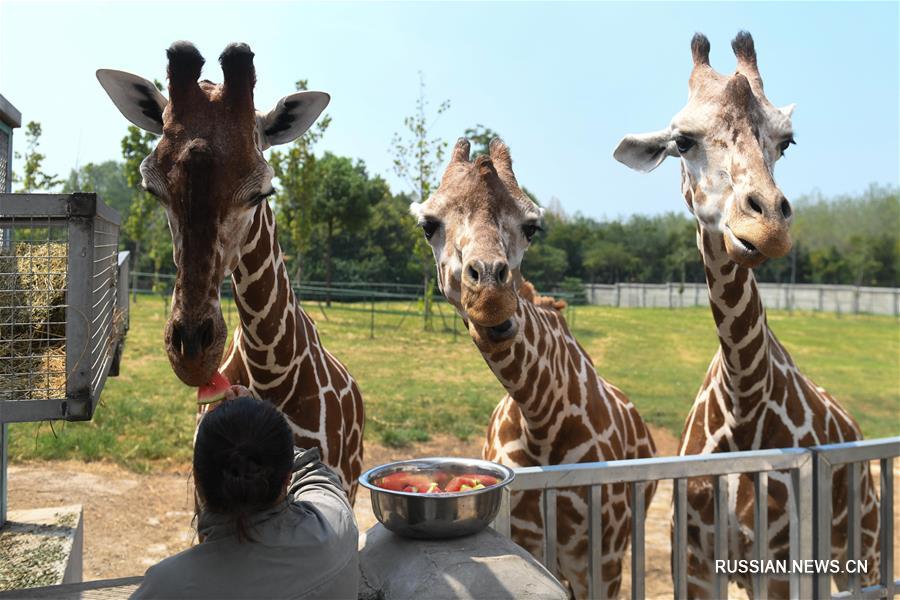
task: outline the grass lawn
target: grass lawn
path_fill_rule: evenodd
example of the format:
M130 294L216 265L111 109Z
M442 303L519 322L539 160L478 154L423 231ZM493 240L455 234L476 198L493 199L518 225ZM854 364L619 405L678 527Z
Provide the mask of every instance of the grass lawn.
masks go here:
M422 316L404 315L406 304L379 305L395 313L375 315L374 339L370 337L371 315L360 305L342 305L323 310L314 303L306 307L316 321L326 346L347 365L360 384L368 410L366 438L390 445L426 440L434 432L454 435L462 439L483 434L490 412L504 393L457 320L453 320L446 304L441 307L447 325L455 324L456 333L443 330L441 317L435 319L436 332L422 332ZM182 463L190 459L194 423L195 391L181 384L171 372L161 343L165 317L163 300L143 295L132 307L131 325L120 377L108 380L101 402L91 423L11 424L10 452L13 460L63 458L94 460L109 459L139 471L164 462ZM601 374L629 394L645 419L678 435L717 344L709 309L620 309L601 307L579 307L574 312L573 331L594 360ZM900 434L900 324L892 317L773 312L769 312L769 322L801 368L836 397L854 415L869 438ZM237 314L227 310L226 319L234 327Z

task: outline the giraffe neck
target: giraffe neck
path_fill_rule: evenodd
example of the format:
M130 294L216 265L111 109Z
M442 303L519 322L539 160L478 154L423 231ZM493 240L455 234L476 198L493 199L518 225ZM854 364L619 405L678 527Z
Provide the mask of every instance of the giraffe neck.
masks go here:
M710 231L701 226L698 230L698 246L704 264L711 308L720 342L721 362L721 376L731 397L725 401L732 403L731 411L737 420L752 419L772 381L773 351L781 351L780 347L768 328L766 316L755 278L751 269L740 266L729 258L726 252L723 235L715 231Z
M586 396L584 386L597 385L597 378L588 376L594 369L593 363L571 334L561 313L554 308L538 305L520 297L516 314L520 333L509 349L494 353L482 351L483 357L507 392L518 404L529 430L534 431L546 428L549 418L557 414L557 407L568 402L581 403Z
M282 372L287 373L294 357L303 355L311 345L318 347L320 343L313 323L297 303L277 238L274 215L268 203L263 202L256 214L246 241L241 251L241 258L237 268L232 275L235 293L235 299L240 319L240 327L236 335L236 342L245 358L250 379L258 387L275 387Z

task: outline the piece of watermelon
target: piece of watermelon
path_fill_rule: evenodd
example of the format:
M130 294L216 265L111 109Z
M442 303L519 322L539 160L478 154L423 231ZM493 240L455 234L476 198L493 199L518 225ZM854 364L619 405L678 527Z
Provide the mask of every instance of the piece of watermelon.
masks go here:
M220 401L224 398L225 392L232 386L224 375L217 371L208 383L199 387L197 393L197 400L198 404L210 404Z

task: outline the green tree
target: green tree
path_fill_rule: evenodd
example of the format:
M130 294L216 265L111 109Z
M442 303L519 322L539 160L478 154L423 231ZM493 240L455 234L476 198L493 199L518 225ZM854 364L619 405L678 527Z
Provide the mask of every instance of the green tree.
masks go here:
M314 223L313 215L316 158L313 147L321 140L331 123L331 117L325 113L317 120L316 124L284 150L271 151L269 161L279 182L279 190L273 201L280 231L286 232L288 236L281 236L280 240L287 259L295 265L295 279L299 282L304 254L309 250ZM296 82L296 90L301 91L308 90L308 80L304 79Z
M350 232L358 231L365 225L371 215L371 207L383 197L383 188L381 184L375 185L370 181L363 162L358 160L354 163L351 158L339 156L326 152L323 157L315 162L315 171L310 216L317 226L322 228L325 241L325 263L326 303L330 306L330 289L332 284L333 270L332 266L333 244L336 233L341 229Z
M433 137L432 130L437 119L450 108L450 100L446 99L439 104L433 117L429 116L424 75L420 70L419 75L419 94L416 100L414 113L404 119L405 134L395 133L392 140L391 149L394 157L393 164L395 173L408 184L417 200L424 201L429 197L432 190L437 186L439 170L443 164L448 142L438 137ZM425 317L425 329L431 329L431 297L429 291L432 287L429 283L433 267L430 248L422 236L418 236L415 251L421 260L422 271Z
M171 256L171 240L165 215L156 198L141 188L142 176L140 172L140 164L152 150L157 136L133 126L129 126L126 135L121 141L121 145L124 162L123 170L126 182L131 191L131 199L128 212L123 223L122 230L133 245L130 249L134 253L132 265L135 271L162 272L166 256Z
M25 132L26 150L24 155L17 152L13 155L18 160L24 159L23 174L21 178L13 173L13 181L21 184L16 191L20 193L31 193L41 191L53 191L62 181L54 174L47 173L42 165L46 157L38 149L42 132L41 124L36 121L31 121L26 124Z
M123 163L109 160L98 164L89 163L76 169L72 169L62 188L62 193L87 192L96 192L106 204L118 211L122 218L126 218L132 201L132 190L129 186L125 175Z

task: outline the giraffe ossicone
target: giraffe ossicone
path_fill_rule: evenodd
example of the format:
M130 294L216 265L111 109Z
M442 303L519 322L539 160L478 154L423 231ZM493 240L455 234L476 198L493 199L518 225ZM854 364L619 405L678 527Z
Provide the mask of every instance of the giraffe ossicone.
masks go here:
M649 430L626 395L598 375L590 358L571 333L562 314L564 303L537 295L532 285L524 280L520 271L523 255L541 225L543 211L521 189L512 170L509 148L497 138L490 143L489 154L470 160L470 143L462 137L456 144L438 189L428 200L410 205L433 251L436 263L439 287L464 320L472 338L491 370L508 392L492 413L482 457L515 467L653 457L656 449ZM558 498L558 570L577 598L587 597L588 547L587 489L561 489ZM623 557L630 536L631 496L625 484L602 486L601 512L604 531L601 543L604 593L608 597L616 596L620 587ZM513 539L540 559L543 555L543 517L538 492L513 493L511 527ZM644 498L648 505L656 489L651 483Z
M321 92L296 92L280 100L266 113L256 111L253 94L256 81L253 51L245 44L230 44L219 57L224 79L221 84L199 79L205 60L192 43L180 41L168 48L168 99L147 79L121 71L100 69L97 78L121 113L136 126L162 137L141 165L142 187L157 197L167 216L172 236L174 260L177 268L171 312L165 331L166 352L174 372L186 385L203 386L219 369L231 383L244 385L260 397L275 404L288 419L299 447L320 447L324 461L340 474L352 502L362 464L363 405L358 386L345 367L324 348L313 323L296 301L277 238L274 214L265 198L273 193L273 171L262 152L271 145L289 143L304 133L327 106L330 96ZM240 320L229 349L225 351L227 333L220 304L220 283L231 276Z
M686 421L679 449L681 455L818 445L863 439L857 423L827 392L802 374L770 329L752 270L768 259L782 257L791 250L790 227L794 211L774 180L774 165L795 141L791 118L795 105L777 108L765 97L753 38L743 31L731 42L738 68L731 76L718 73L709 65L709 40L697 33L690 44L694 66L690 77L688 102L664 130L624 137L613 153L616 159L637 171L650 172L668 156L681 158L682 193L697 222L697 244L705 267L710 303L720 343ZM714 563L713 482L707 478L688 480L688 596L707 598L713 596ZM728 522L730 559L753 559L753 478L743 475L731 477ZM788 507L792 505L790 477L782 472L769 474L768 557L786 560L789 552ZM879 563L879 512L874 483L867 464L859 481L863 540L862 556L869 566L864 585L877 582ZM833 492L832 558L841 560L847 556L847 468L835 469ZM753 597L788 597L790 587L785 577L771 576L768 590L753 590L751 576L739 573L732 578ZM835 577L840 588L847 589L845 574Z

